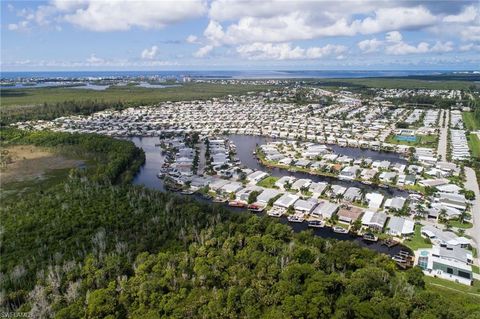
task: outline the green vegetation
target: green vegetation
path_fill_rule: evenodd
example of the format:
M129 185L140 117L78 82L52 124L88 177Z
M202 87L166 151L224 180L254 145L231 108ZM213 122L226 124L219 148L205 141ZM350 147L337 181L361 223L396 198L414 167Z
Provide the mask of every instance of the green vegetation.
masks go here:
M453 227L465 229L469 229L469 228L473 227L473 224L468 222L462 222L458 220L451 220L447 222L447 224Z
M424 279L428 287L429 286L435 286L431 288L437 289L435 288L440 287L444 287L454 292L459 293L462 297L467 298L471 296L479 302L480 300L480 282L475 280L473 286L469 286L461 284L448 280L440 278L434 277L425 276Z
M270 176L266 178L257 183L257 185L262 187L269 188L276 188L275 183L279 178L274 176Z
M121 109L133 106L150 105L166 101L175 101L199 99L206 99L225 96L231 94L245 94L249 92L263 91L273 87L269 86L251 85L230 85L199 83L194 83L171 88L153 89L126 86L111 88L101 91L83 89L61 88L2 89L0 93L2 101L0 111L1 124L6 124L18 121L33 120L48 120L63 116L75 114L88 114L110 108Z
M468 137L468 144L470 149L472 153L472 156L480 160L480 139L479 139L477 134L473 133L470 133Z
M463 121L465 125L468 130L473 131L480 130L480 117L475 117L476 113L474 112L463 112L462 115Z
M291 228L272 219L253 216L247 213L233 214L221 206L204 204L168 193L163 193L124 183L129 180L144 154L130 142L93 135L41 132L31 133L14 130L2 130L2 144L6 145L25 143L69 150L77 154L86 154L95 161L85 170L72 170L64 181L25 193L20 200L11 198L3 202L0 209L2 224L0 239L2 243L2 308L8 311L30 312L32 318L332 318L453 318L472 319L480 316L480 303L469 295L461 296L425 284L426 279L417 267L401 273L389 257L361 247L353 242L322 239L309 231L294 234Z
M404 241L404 245L405 245L414 251L420 249L425 248L429 248L433 247L429 239L423 238L421 235L421 229L422 225L416 223L415 228L415 232L413 237Z

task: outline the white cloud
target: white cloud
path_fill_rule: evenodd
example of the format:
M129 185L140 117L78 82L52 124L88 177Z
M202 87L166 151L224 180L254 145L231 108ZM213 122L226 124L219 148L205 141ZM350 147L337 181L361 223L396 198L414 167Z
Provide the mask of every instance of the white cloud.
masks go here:
M255 43L238 46L235 50L243 57L253 60L293 60L312 59L316 59L337 54L340 55L348 50L345 46L329 44L323 47L313 47L306 49L297 46L293 46L289 43L277 43L279 44L255 42Z
M453 42L450 41L446 42L437 41L432 47L431 46L430 52L441 52L439 53L449 52L453 51Z
M480 41L480 26L470 26L463 28L461 31L461 36L463 40L468 41Z
M365 52L366 53L377 52L383 44L383 41L378 40L375 38L371 39L368 39L358 42L357 45L361 51Z
M202 58L208 55L214 48L215 47L211 45L207 45L202 47L192 55L194 55L195 56L193 57Z
M453 43L449 41L450 42L442 42L438 41L432 46L425 42L421 42L415 45L408 44L402 41L400 41L386 47L386 54L397 55L417 54L424 53L442 53L449 52L453 51Z
M34 13L30 13L26 20L33 20L40 26L49 24L53 21L60 22L66 22L81 28L93 31L125 31L135 27L147 29L160 28L185 20L201 16L206 13L207 8L205 0L189 0L175 1L171 0L159 1L141 1L123 0L109 1L87 0L54 0L48 5L41 5L37 7ZM24 10L26 14L29 10Z
M18 30L19 26L16 24L8 24L8 30L13 31Z
M194 35L190 35L184 40L188 43L191 44L195 44L199 43L198 38L198 37Z
M147 48L142 51L141 56L142 59L151 60L155 59L158 53L158 47L155 45L150 48Z
M93 64L95 65L102 64L106 61L104 59L96 57L96 55L95 54L91 54L89 58L85 61L89 64Z
M466 52L471 51L480 51L480 45L477 45L473 43L468 43L470 44L466 44L459 47L460 51Z
M401 33L397 31L393 31L386 33L386 37L385 35L386 41L391 42L401 42L403 39L403 37Z
M477 20L475 19L480 19L480 14L479 10L478 5L476 6L469 6L465 7L463 11L460 14L456 15L449 15L443 18L443 21L449 23L467 23Z

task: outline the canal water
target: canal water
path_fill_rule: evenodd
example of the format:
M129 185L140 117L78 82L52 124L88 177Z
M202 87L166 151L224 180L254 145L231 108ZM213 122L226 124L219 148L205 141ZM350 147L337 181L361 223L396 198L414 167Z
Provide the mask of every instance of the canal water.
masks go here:
M242 164L250 168L267 171L274 176L278 176L291 175L300 178L309 178L316 181L326 181L349 186L357 184L361 187L366 187L373 191L377 191L391 195L401 195L402 191L390 190L366 185L356 182L341 181L333 178L319 176L315 176L305 173L289 172L285 170L276 168L268 170L260 164L258 162L252 153L256 146L267 142L268 138L253 136L232 135L227 137L237 146L237 154ZM165 190L162 180L156 176L164 160L160 147L154 145L159 143L158 137L134 137L130 139L138 147L142 148L145 152L146 160L144 164L134 179L133 184L142 185L152 189L163 191ZM329 227L321 228L311 228L305 223L289 223L286 218L284 217L278 219L281 223L289 225L296 233L307 229L313 231L314 234L323 238L331 238L341 240L348 240L357 242L360 246L369 248L379 252L394 256L401 250L406 248L400 245L390 248L380 244L379 242L375 243L367 242L356 236L336 233ZM368 156L373 159L393 159L392 154L369 151ZM244 211L246 209L230 207L225 204L212 203L198 195L191 195L197 200L204 202L208 202L214 205L222 205L234 212L239 212ZM363 150L358 149L358 153L354 152L356 149L340 148L342 150L351 154L358 154L359 157L363 156L367 157ZM265 214L260 214L261 217L268 218Z

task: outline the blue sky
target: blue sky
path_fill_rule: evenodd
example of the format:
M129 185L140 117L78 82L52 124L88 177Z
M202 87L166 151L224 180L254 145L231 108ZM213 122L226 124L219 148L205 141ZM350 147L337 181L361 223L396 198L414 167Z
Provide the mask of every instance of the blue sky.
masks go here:
M247 1L211 0L142 1L120 0L112 1L90 0L14 1L1 1L1 67L3 71L42 70L117 70L296 69L451 69L478 70L480 65L480 1L356 1L291 1L281 0Z

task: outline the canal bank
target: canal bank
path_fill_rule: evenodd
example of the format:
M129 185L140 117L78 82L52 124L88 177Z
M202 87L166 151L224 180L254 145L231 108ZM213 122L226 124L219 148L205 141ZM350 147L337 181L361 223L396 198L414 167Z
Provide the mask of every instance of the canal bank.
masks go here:
M226 136L237 145L237 154L242 164L252 169L267 171L270 175L281 177L287 175L292 175L298 178L309 178L315 181L322 181L333 182L336 184L353 186L357 183L369 189L391 195L398 195L403 191L397 190L390 190L367 185L356 182L341 181L337 179L297 172L289 172L285 170L275 168L270 170L266 170L256 159L252 154L257 144L265 143L266 139L261 137L234 135L232 136ZM134 179L133 184L142 185L152 189L166 191L162 180L157 177L158 172L164 161L164 155L162 155L160 147L156 146L159 142L158 137L134 137L130 139L138 147L142 148L145 152L146 160L144 165L140 170ZM332 228L328 227L320 228L312 228L308 227L307 223L290 223L285 216L277 219L283 224L287 224L296 232L307 230L311 231L317 236L324 238L330 238L340 240L348 240L357 242L360 246L393 256L397 254L402 250L409 250L405 246L399 245L390 248L378 242L368 242L359 237L348 234L335 233ZM212 205L221 205L233 212L246 212L246 209L231 207L226 204L213 203L199 195L195 194L193 195L184 195L202 202L206 202ZM263 218L272 218L262 214L258 215ZM380 154L377 156L383 156L386 154Z

